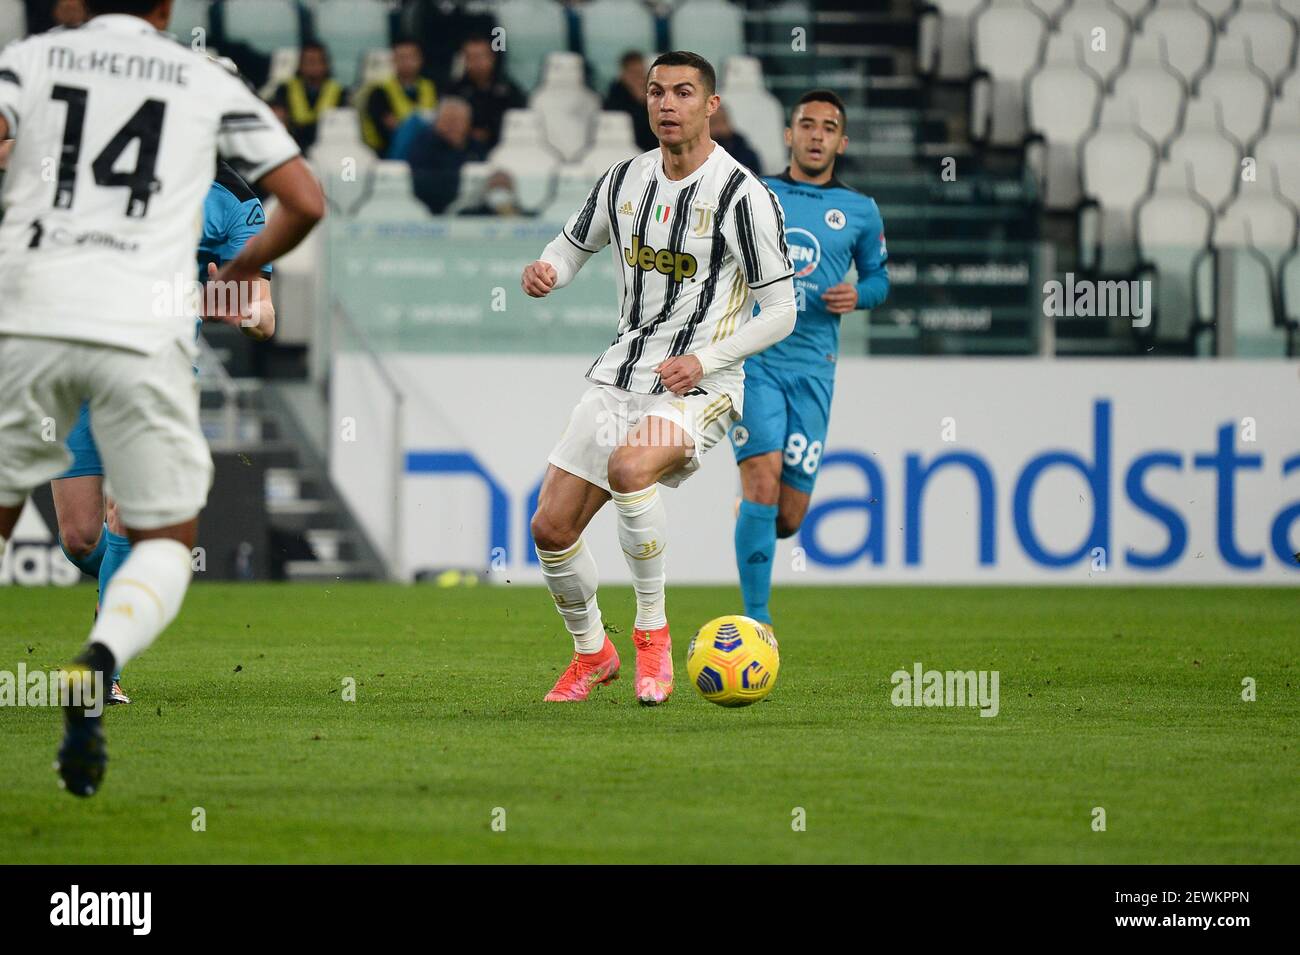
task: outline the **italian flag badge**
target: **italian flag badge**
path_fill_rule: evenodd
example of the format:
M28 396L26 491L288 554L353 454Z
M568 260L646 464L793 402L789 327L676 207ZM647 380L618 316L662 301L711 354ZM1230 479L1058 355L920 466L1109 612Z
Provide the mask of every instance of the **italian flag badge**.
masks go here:
M654 217L657 223L666 223L670 216L671 206L660 204L655 207Z

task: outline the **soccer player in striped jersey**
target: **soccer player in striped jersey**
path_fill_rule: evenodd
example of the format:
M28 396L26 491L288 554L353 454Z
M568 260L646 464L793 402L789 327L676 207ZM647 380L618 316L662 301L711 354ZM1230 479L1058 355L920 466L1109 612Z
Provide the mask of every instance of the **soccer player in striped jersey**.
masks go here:
M575 656L546 698L550 701L584 701L594 686L611 682L619 673L620 659L605 630L597 600L597 567L581 536L591 519L612 497L618 513L618 536L633 578L638 603L633 637L636 654L635 696L646 706L665 702L673 687L671 646L665 608L666 517L657 485L677 486L698 468L701 455L718 443L743 409L743 360L788 335L795 321L794 291L780 203L766 186L709 138L709 118L719 106L713 67L696 53L667 52L653 63L647 79L647 108L660 148L611 166L540 258L523 271L524 292L538 298L566 285L591 256L608 245L615 260L620 311L615 339L587 370L589 383L551 455L531 528L544 576L575 645Z
M729 433L743 481L734 544L746 614L773 629L769 603L776 539L796 533L807 511L827 433L842 316L852 311L877 307L887 297L889 286L883 225L876 202L835 178L835 160L846 148L844 103L833 91L813 90L801 97L784 136L791 151L791 165L781 175L764 180L780 198L787 215L786 232L794 264L798 320L793 334L745 362L747 400L743 415ZM857 283L845 281L851 263L857 268Z

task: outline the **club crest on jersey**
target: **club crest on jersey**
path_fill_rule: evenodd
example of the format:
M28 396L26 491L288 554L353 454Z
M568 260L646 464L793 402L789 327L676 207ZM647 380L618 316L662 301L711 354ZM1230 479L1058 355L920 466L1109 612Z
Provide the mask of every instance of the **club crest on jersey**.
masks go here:
M833 208L826 211L824 218L825 224L830 228L837 231L845 227L847 220L846 215L839 209Z
M698 262L694 255L684 252L675 252L668 249L658 250L642 243L641 235L633 234L631 238L631 248L624 247L624 257L627 265L647 271L655 271L665 275L671 275L676 282L680 283L686 278L692 277L698 272Z
M667 223L670 217L671 211L671 206L662 204L658 204L655 208L654 213L655 222L662 224Z
M692 231L695 236L700 237L708 235L712 230L714 210L711 206L697 204L692 208L695 215Z

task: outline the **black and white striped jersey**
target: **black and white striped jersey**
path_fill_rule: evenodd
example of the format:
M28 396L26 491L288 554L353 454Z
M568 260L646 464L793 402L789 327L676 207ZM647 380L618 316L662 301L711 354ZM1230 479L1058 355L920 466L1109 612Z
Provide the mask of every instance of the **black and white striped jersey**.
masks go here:
M204 205L219 154L251 182L297 155L299 149L272 112L244 83L207 57L161 33L140 17L111 13L97 17L78 29L56 30L12 43L0 52L0 112L16 142L3 188L5 215L0 230L0 334L36 335L93 342L152 352L177 339L193 341L193 304L175 287L192 285Z
M677 182L665 178L659 149L613 165L597 182L586 201L566 225L562 236L585 254L610 246L617 262L619 313L617 337L589 368L587 379L638 393L655 394L665 390L654 368L666 358L686 354L728 337L748 321L754 310L753 290L792 276L780 202L759 178L741 165L717 144L697 171ZM721 388L722 392L738 391L744 376L739 367L727 371L735 386Z

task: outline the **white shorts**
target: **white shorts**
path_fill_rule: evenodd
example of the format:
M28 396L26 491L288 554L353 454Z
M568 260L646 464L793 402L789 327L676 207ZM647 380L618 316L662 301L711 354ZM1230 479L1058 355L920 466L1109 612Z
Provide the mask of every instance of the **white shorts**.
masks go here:
M715 391L682 397L669 393L650 395L634 393L606 384L595 384L585 392L572 413L565 431L548 458L549 463L608 491L608 460L614 449L625 443L627 436L644 417L657 417L674 423L686 433L693 443L681 468L661 479L660 483L674 488L698 469L700 458L723 438L736 417L731 398Z
M33 489L65 472L72 458L64 445L84 400L89 400L95 440L104 464L106 492L115 498L122 523L132 530L151 530L187 521L200 514L214 475L211 457L199 423L199 388L187 347L179 340L150 355L110 346L46 338L0 335L0 506L18 507Z

